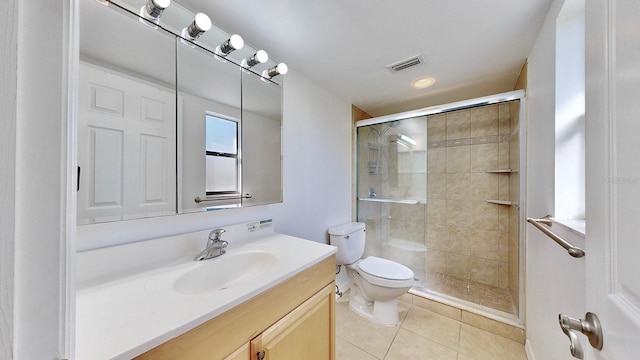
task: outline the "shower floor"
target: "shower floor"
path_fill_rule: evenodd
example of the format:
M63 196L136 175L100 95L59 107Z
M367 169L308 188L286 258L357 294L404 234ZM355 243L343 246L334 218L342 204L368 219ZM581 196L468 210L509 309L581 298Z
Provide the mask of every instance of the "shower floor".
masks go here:
M488 285L471 280L458 278L442 273L432 272L427 274L426 283L426 288L432 292L436 292L471 302L513 315L517 314L515 305L508 289Z

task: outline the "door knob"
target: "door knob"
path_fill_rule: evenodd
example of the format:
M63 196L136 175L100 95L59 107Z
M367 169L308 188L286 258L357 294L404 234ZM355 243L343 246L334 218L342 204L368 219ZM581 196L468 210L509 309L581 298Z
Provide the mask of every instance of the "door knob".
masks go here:
M562 321L560 320L561 329L564 333L570 340L570 347L569 347L571 355L575 358L579 359L583 359L583 353L582 349L581 344L576 333L569 328L562 325ZM562 316L564 315L559 315Z
M582 360L583 355L580 343L574 331L579 331L587 337L591 346L596 349L601 350L603 346L603 336L601 324L597 316L593 313L587 312L584 319L576 319L560 313L558 319L562 330L569 338L571 343L570 348L572 356Z

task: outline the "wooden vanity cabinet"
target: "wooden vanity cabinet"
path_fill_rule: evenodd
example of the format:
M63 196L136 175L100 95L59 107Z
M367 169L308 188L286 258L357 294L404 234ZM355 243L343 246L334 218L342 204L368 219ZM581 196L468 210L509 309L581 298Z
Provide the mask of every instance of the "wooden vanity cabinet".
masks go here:
M224 360L245 360L250 359L251 355L250 349L251 349L250 345L251 344L247 343L230 355L224 358Z
M335 353L335 255L328 258L285 281L197 327L135 358L159 360L169 359L218 360L334 360Z
M283 318L263 332L251 341L251 360L284 360L288 359L323 360L334 358L334 344L333 309L335 305L335 284L330 284Z

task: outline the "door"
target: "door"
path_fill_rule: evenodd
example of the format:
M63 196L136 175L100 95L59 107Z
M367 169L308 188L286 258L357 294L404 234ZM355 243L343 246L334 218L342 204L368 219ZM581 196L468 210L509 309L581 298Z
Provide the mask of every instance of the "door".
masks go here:
M251 360L296 360L300 359L311 360L333 360L335 356L335 297L334 293L335 281L321 290L308 300L266 330L251 342Z
M586 309L597 314L601 322L604 335L604 345L601 351L592 349L585 338L580 338L587 359L637 359L640 355L640 247L640 113L640 2L636 0L586 0L586 222Z
M176 155L175 91L170 89L112 71L81 63L79 69L78 132L78 164L81 170L77 209L79 224L129 219L157 215L170 215L176 212Z

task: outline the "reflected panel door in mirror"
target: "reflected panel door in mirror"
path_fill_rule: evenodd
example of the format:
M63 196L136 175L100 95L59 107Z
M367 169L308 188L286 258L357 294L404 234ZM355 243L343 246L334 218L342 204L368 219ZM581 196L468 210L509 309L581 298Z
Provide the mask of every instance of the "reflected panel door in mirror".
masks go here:
M243 198L242 207L278 203L282 202L282 158L281 145L282 123L282 87L251 72L243 71L242 80L242 161L243 172L242 181L242 192L251 196Z
M77 214L79 224L86 224L176 214L176 147L175 38L161 29L155 29L139 22L137 18L111 7L106 7L95 1L80 1L80 56L78 98L78 164L80 168Z
M178 172L180 188L179 212L183 213L240 206L240 157L241 99L241 86L240 68L235 64L216 56L209 51L178 39L177 43L178 55L178 119L182 133L179 135L180 163ZM220 141L220 131L233 127L236 132L235 136L224 140L225 144L221 149L214 145L207 143L207 133L211 134L210 141ZM207 117L225 122L233 126L227 127L218 127L211 125L216 122L212 120L207 128ZM223 187L216 186L221 180L225 178ZM235 142L236 150L229 150Z

